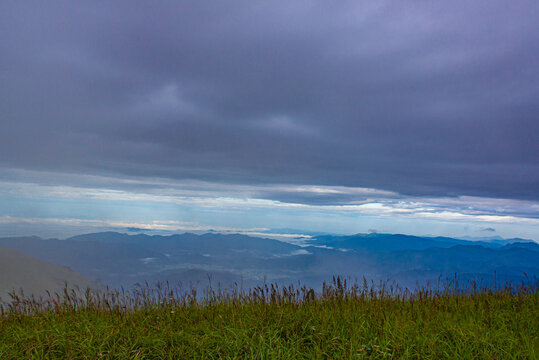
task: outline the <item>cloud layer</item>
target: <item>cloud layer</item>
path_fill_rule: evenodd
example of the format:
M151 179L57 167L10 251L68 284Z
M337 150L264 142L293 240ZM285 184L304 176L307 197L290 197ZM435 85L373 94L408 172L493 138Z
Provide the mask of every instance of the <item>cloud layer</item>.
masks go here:
M0 1L0 233L28 233L44 225L56 229L140 228L158 231L189 230L217 230L261 234L269 228L292 227L315 231L353 232L370 230L481 236L517 234L537 238L539 225L539 34L536 23L539 4L529 0L474 2L456 0L452 2L353 1L327 2L248 1L206 2L185 1L90 3L76 1L26 2Z
M87 4L80 2L3 2L0 6L0 66L3 75L0 84L0 167L104 175L193 179L234 184L307 184L381 189L407 195L450 196L464 195L538 200L539 168L538 132L539 34L536 29L537 1L517 1L406 3L395 1L365 2L242 2L126 2ZM273 197L299 197L303 194L284 192Z

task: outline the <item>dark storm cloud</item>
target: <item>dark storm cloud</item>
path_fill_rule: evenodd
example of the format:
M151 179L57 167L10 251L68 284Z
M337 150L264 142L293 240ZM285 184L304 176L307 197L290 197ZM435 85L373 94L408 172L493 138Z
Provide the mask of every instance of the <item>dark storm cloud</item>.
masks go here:
M309 192L292 192L265 192L261 194L261 198L276 200L276 201L310 205L339 205L360 204L367 201L368 197L360 197L344 193L342 194L321 194Z
M215 2L122 2L110 3L56 2L3 2L0 6L0 154L1 167L81 173L201 179L234 183L290 183L369 187L416 195L462 195L538 199L539 169L539 101L539 34L536 23L538 6L536 1L442 2ZM308 202L328 202L327 196L345 202L339 195L317 195ZM284 201L303 195L278 193L274 197Z

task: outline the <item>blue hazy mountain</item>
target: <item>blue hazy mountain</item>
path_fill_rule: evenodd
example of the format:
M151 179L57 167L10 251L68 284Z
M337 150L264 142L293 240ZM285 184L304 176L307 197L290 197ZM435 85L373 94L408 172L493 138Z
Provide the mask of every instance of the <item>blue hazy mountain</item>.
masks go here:
M438 248L448 248L457 245L481 245L487 247L496 247L500 245L486 242L474 242L446 237L422 237L398 234L369 233L371 234L359 234L348 236L338 236L330 235L314 237L309 243L313 245L325 246L340 249L376 252L388 252L402 250L419 250L437 247Z
M503 246L503 249L511 249L518 248L531 250L535 251L539 251L539 244L538 244L534 242L514 242Z
M254 253L260 256L271 256L288 253L298 248L297 246L276 240L261 238L257 238L236 234L226 234L210 233L199 235L191 233L187 233L167 236L139 234L135 235L130 235L114 232L105 232L101 233L86 234L69 238L67 241L75 241L123 244L140 246L170 254L192 252L197 252L207 254L217 254L222 255L230 253L237 253L238 250Z
M495 235L497 236L475 237L471 237L467 236L461 237L459 239L466 240L477 242L484 242L501 246L518 242L535 243L535 241L529 239L517 238L502 238L501 236Z
M474 242L446 237L423 237L395 234L360 234L349 236L337 236L323 235L314 237L302 246L276 240L233 234L208 233L199 235L188 233L168 236L140 234L132 235L113 232L80 235L64 240L29 237L0 239L0 246L11 248L58 266L67 266L92 280L98 280L112 286L130 286L137 282L149 281L192 282L207 282L208 276L224 286L234 283L242 283L250 286L264 281L287 283L298 280L305 284L315 286L335 275L361 279L394 281L403 286L412 287L417 284L434 283L440 278L451 278L456 272L462 280L477 280L489 285L493 282L495 272L497 281L527 281L539 276L539 245L535 243L515 242L508 244L493 243L485 241Z

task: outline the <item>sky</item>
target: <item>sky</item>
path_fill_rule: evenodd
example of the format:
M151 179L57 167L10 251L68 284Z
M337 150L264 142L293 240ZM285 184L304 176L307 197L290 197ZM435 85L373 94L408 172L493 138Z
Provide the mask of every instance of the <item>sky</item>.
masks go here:
M424 235L525 237L539 241L539 41L537 1L235 1L130 1L0 1L0 236L19 235L63 236L96 230L137 228L152 231L221 231L286 234L384 232Z

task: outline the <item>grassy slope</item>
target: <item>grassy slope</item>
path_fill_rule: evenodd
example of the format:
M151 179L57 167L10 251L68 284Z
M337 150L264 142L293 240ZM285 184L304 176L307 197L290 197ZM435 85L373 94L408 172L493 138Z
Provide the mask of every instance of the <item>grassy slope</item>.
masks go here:
M66 281L74 286L77 285L83 288L94 285L93 283L83 276L66 268L53 265L24 254L18 251L10 249L4 247L0 247L0 300L6 301L10 300L9 292L23 288L25 294L45 295L46 289L54 293L62 289Z
M171 358L177 359L192 358L218 359L223 358L300 359L395 358L453 359L462 358L499 359L539 359L539 296L535 291L524 295L513 295L501 292L471 296L444 296L402 301L386 298L373 300L358 298L320 298L295 304L282 301L276 304L245 301L234 304L193 305L145 307L133 312L84 309L75 311L67 310L55 313L44 312L33 315L8 314L0 322L0 359L31 358Z

